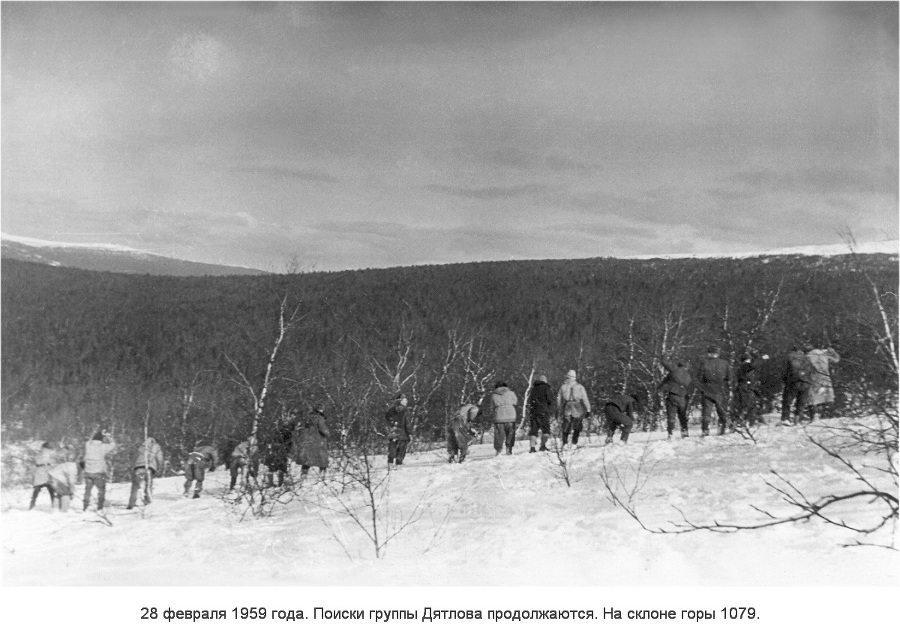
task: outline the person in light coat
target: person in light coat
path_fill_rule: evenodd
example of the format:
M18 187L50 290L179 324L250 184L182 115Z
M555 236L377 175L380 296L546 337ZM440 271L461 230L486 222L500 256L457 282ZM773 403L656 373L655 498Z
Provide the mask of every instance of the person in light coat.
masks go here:
M585 387L577 382L577 373L573 370L569 370L564 381L559 390L557 397L557 416L561 424L562 445L566 446L571 432L573 446L577 448L578 442L583 426L584 418L590 418L591 412L591 407Z
M151 502L154 477L162 472L164 465L164 457L162 449L156 440L152 437L147 437L137 450L132 469L132 486L127 509L133 509L136 503L139 491L144 491L143 502L146 506Z
M83 471L84 485L83 510L87 511L91 498L92 490L96 485L97 491L97 510L100 511L104 508L108 468L107 463L107 456L113 453L116 448L116 444L111 435L101 429L85 445L83 461L84 465Z
M184 471L185 479L183 496L188 497L199 498L202 490L206 470L214 471L218 457L218 452L216 448L210 445L201 445L196 447L189 453L184 463Z
M447 439L448 461L461 463L465 460L469 444L475 433L472 427L480 412L478 406L468 403L459 408L448 424L447 431Z
M53 509L56 495L49 476L49 471L54 463L53 458L52 447L49 442L44 442L34 461L33 489L29 509L30 510L34 509L39 492L44 488L48 490L51 500L51 509Z
M806 355L813 369L810 375L809 400L810 414L814 420L821 412L821 406L834 403L835 397L830 369L830 365L840 361L840 357L832 347L824 349L811 349Z
M494 438L493 443L496 455L500 455L505 445L507 455L512 455L515 442L517 413L516 408L518 401L516 394L507 386L506 382L496 382L494 390L491 396L493 428Z
M51 468L48 473L51 483L56 494L58 504L60 512L69 512L71 500L74 496L78 473L78 468L75 461L75 454L74 449L69 448L64 455L64 461Z
M323 478L329 463L328 440L330 435L323 404L316 404L305 419L299 423L295 431L294 448L294 461L301 466L301 478L305 477L312 466L319 467L319 476Z

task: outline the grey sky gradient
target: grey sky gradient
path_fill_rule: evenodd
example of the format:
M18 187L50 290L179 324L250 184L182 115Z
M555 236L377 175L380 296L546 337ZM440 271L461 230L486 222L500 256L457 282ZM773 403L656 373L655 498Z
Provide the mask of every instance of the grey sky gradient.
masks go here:
M2 228L7 233L53 240L116 243L181 258L277 270L293 256L322 270L516 258L563 258L677 252L728 252L840 241L836 230L848 224L861 241L898 236L898 4L805 3L548 3L366 3L360 4L2 3Z

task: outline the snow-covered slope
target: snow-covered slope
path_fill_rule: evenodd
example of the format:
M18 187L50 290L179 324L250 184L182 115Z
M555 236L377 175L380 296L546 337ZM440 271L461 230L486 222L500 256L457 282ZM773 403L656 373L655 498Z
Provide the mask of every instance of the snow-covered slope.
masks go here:
M2 233L2 257L6 258L90 270L126 273L183 276L257 275L264 272L254 269L181 260L118 245L97 243L83 244L52 241L16 236Z
M626 512L612 504L600 475L605 471L621 497L630 498L643 522L652 528L671 528L685 516L694 522L741 522L761 519L753 506L778 514L791 510L764 481L774 468L811 498L857 487L848 473L809 442L802 429L773 427L760 430L757 443L732 435L665 441L662 433L635 433L627 445L602 446L596 433L571 456L571 488L554 473L552 453L528 454L527 442L519 441L513 456L495 456L489 443L474 446L469 462L448 465L441 449L414 452L405 466L392 472L382 507L381 536L400 530L376 560L372 542L343 510L363 502L331 481L326 484L313 479L268 518L240 517L246 508L228 503L226 470L210 473L201 499L183 499L181 476L157 479L155 499L146 509L125 510L129 485L118 483L108 488L108 519L89 513L51 514L46 493L35 511L27 511L29 489L3 490L2 567L6 585L183 585L202 576L203 585L393 585L662 586L713 585L816 586L899 585L898 552L883 549L840 547L860 536L818 521L729 534L654 534L641 529ZM840 511L847 523L861 523L870 518L873 509L860 501ZM890 543L893 528L864 539ZM364 525L369 511L359 509ZM384 457L376 459L383 472Z

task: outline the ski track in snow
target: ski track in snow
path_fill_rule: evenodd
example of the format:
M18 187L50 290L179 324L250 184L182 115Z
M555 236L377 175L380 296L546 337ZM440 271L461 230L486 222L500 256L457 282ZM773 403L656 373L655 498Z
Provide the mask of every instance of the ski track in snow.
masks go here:
M336 507L325 486L309 478L299 499L277 508L271 517L243 519L222 499L229 475L223 468L208 474L201 499L183 499L181 476L156 479L153 504L126 511L130 483L108 485L106 522L95 513L50 513L47 493L42 493L35 511L26 511L31 488L4 490L2 515L3 582L8 585L583 585L898 585L898 552L875 548L843 548L840 544L853 538L849 533L817 521L733 534L694 533L677 535L651 534L611 503L598 473L604 465L630 487L641 458L650 477L635 497L637 511L648 526L663 527L680 520L676 505L694 522L760 520L751 503L776 513L788 510L763 480L774 466L812 497L854 487L850 476L803 437L801 428L762 428L756 445L735 435L665 441L663 433L634 433L629 444L604 447L596 434L571 455L572 487L567 487L551 470L552 453L529 454L527 441L518 441L514 456L495 456L490 440L471 448L471 462L447 464L443 452L431 450L409 455L407 465L392 472L385 514L394 528L421 502L422 517L390 541L381 560L375 558L372 545L352 519L328 509ZM856 504L845 509L847 519L866 518L865 504ZM889 532L873 538L890 543ZM72 506L81 508L79 491Z

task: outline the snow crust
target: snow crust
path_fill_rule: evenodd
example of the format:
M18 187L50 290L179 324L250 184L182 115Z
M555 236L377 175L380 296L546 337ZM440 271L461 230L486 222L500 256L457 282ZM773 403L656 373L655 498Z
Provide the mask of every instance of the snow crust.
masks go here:
M629 443L603 446L595 433L570 455L571 488L554 475L552 453L529 454L527 441L519 441L512 456L495 456L489 441L472 447L470 461L448 465L443 449L412 452L406 465L392 472L382 506L383 532L396 531L418 505L422 516L390 541L382 558L375 558L372 542L341 509L324 483L309 479L296 498L265 518L239 517L244 508L226 503L227 472L221 468L208 475L201 499L183 499L181 476L157 479L153 503L126 511L129 483L113 483L107 488L107 523L95 513L52 513L45 492L34 511L27 511L30 488L2 490L2 569L4 585L80 585L171 586L187 585L306 586L404 585L415 586L897 586L900 582L898 552L879 548L841 548L856 536L818 521L729 534L652 534L611 502L599 474L605 469L620 485L620 494L630 495L645 525L668 529L684 515L694 522L761 520L753 505L777 515L790 510L764 481L774 467L811 498L854 488L852 477L808 441L803 428L762 427L755 444L736 435L666 440L662 432L634 433ZM865 504L854 504L842 511L848 521L864 522L872 514ZM893 529L867 539L890 544ZM386 470L384 457L378 457L378 471ZM357 506L361 501L348 496L344 502ZM73 503L80 510L80 486Z

